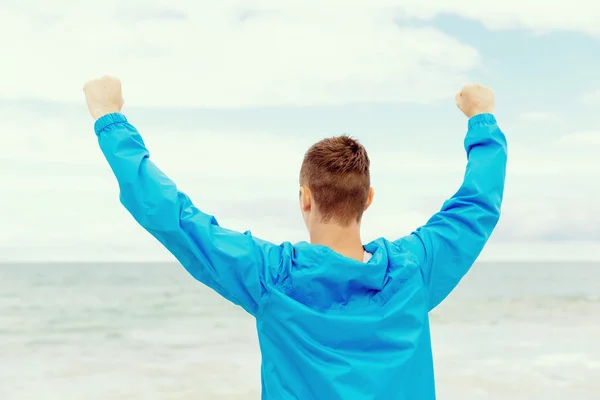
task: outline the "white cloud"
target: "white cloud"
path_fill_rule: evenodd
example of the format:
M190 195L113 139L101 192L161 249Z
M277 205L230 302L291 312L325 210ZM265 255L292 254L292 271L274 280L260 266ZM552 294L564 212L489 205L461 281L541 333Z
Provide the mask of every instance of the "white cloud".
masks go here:
M509 137L509 155L510 159L508 170L511 175L526 178L546 177L561 178L600 178L600 160L597 156L600 146L599 133L593 132L583 132L565 135L554 141L550 141L542 137L534 144L518 143L519 138ZM515 147L510 145L517 142Z
M561 119L558 115L549 112L539 111L532 111L521 114L520 118L525 121L534 123L541 122L555 122Z
M384 18L359 6L355 8L320 2L317 12L313 9L317 3L296 3L289 7L279 7L277 2L245 2L235 1L201 2L131 1L126 4L114 1L102 2L102 7L90 7L88 2L54 2L52 8L38 8L33 13L29 7L0 9L0 41L4 57L13 62L3 63L0 78L0 93L7 97L31 97L55 100L80 101L82 83L89 79L109 72L123 78L126 101L141 106L195 106L228 107L267 105L296 105L401 100L424 102L451 95L466 79L466 73L479 64L479 56L475 50L433 29L398 27L390 13ZM246 12L255 9L260 11L254 14Z
M579 132L563 136L557 141L556 146L561 150L574 149L581 151L591 150L596 152L600 150L600 131L587 131L583 132Z
M97 3L56 0L48 8L33 0L0 4L0 43L5 61L0 69L0 93L8 98L31 97L58 100L79 101L80 88L87 79L109 73L120 76L124 81L127 102L143 106L194 106L227 107L270 105L336 104L352 102L387 101L427 102L449 96L466 81L469 72L481 65L477 51L434 29L423 27L398 27L394 21L398 18L428 19L449 13L481 21L492 30L519 27L536 31L571 30L599 35L600 8L589 1L528 0L501 2L426 0L315 1L240 0L201 1L131 0L126 2L109 0Z
M599 245L597 241L591 241L584 239L563 242L551 243L530 240L506 243L496 243L492 240L489 246L486 247L482 253L480 259L488 261L506 261L510 262L515 261L540 262L565 262L567 266L572 263L591 261L600 261Z
M543 33L556 30L566 30L582 32L594 35L600 35L600 26L596 23L600 18L600 9L591 2L584 0L576 0L568 2L561 0L512 0L500 2L482 2L474 0L459 0L450 2L445 0L376 0L370 4L380 4L399 8L404 16L429 19L441 14L454 14L467 18L480 21L490 29L510 29L517 28L528 29L538 33Z
M596 106L600 104L600 88L599 90L593 91L585 94L582 99L583 104L587 106Z

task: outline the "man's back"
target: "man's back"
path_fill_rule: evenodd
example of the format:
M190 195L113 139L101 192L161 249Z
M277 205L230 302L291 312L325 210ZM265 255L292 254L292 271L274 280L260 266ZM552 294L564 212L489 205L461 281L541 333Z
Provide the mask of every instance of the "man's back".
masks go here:
M359 232L362 213L371 203L373 196L369 175L369 161L363 146L346 136L320 142L308 151L301 172L300 204L313 244L303 243L278 245L255 238L248 232L243 234L222 228L213 216L203 213L149 158L149 153L140 134L119 111L122 104L119 82L110 77L88 83L85 89L90 111L96 119L95 129L100 147L119 182L121 202L138 222L173 254L192 276L256 317L263 359L262 374L264 399L357 399L366 400L435 399L428 314L453 290L478 257L498 222L504 189L507 155L506 140L493 115L493 93L478 85L467 87L457 95L457 104L469 119L464 145L468 160L462 186L424 225L408 236L392 241L381 239L363 246ZM357 261L365 250L373 256L366 262Z
M262 376L264 399L433 399L433 368L429 335L427 296L419 266L414 255L401 245L380 239L364 246L373 256L366 264L344 257L324 247L307 244L284 245L280 283L272 289L269 302L262 314L256 317L263 359Z

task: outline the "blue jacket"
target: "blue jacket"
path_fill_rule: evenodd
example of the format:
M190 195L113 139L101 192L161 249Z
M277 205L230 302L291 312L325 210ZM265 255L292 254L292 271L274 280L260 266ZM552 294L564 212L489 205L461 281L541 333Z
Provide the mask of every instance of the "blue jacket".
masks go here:
M435 400L434 374L428 313L449 294L474 263L498 222L504 187L507 150L505 137L490 114L477 115L469 120L465 144L468 162L462 186L425 225L408 236L392 241L378 239L364 246L373 256L366 264L344 257L323 246L300 243L273 244L254 237L248 232L243 234L220 227L214 217L201 212L151 160L139 132L120 114L109 114L96 121L95 130L102 150L119 183L121 201L137 222L163 244L196 279L210 287L230 301L242 307L256 318L262 358L262 399L297 400Z

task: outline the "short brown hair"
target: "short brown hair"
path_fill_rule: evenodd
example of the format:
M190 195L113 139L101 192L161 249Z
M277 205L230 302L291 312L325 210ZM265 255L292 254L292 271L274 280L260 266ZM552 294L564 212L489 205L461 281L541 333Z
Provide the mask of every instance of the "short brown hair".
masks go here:
M344 225L348 225L353 221L360 221L368 199L370 188L370 161L366 149L358 141L347 135L327 138L316 143L309 148L305 155L300 172L300 185L306 185L311 191L322 220L326 222L333 220Z

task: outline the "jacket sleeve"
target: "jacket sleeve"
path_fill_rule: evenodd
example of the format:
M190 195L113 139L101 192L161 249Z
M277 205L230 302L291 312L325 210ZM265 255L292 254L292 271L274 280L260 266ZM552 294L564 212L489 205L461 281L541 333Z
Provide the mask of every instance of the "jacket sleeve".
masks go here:
M169 250L193 277L210 287L230 301L240 306L253 315L259 314L267 297L272 276L268 265L276 267L280 259L280 247L255 238L248 232L243 234L220 227L214 217L203 213L194 206L188 196L179 190L174 182L167 177L149 158L149 153L139 133L122 114L108 114L97 120L94 127L102 151L118 181L121 202L139 224L151 234Z
M499 220L504 189L507 158L507 149L506 138L498 126L495 117L490 114L481 114L470 119L464 144L468 160L463 182L460 188L427 223L408 236L396 241L402 246L411 250L417 257L421 265L423 278L428 291L430 311L436 307L450 293L469 270L483 249Z

